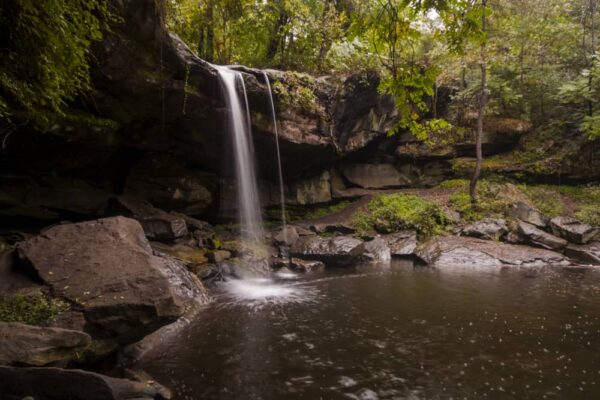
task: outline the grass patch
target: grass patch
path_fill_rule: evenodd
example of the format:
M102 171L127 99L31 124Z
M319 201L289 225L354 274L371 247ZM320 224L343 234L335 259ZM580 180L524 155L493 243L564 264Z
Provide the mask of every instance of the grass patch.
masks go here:
M445 227L450 224L450 220L441 207L437 204L417 196L404 194L393 194L380 196L370 201L365 209L354 214L352 220L353 224L357 229L359 235L364 235L374 231L385 234L396 232L406 229L415 229L420 235L430 236L442 233Z
M564 203L561 198L561 195L558 189L547 186L541 186L519 185L518 187L527 195L535 207L539 209L543 213L549 217L553 217L565 214L566 208Z
M69 305L62 300L54 298L50 298L40 293L32 295L17 294L0 297L0 321L7 322L18 322L33 325L41 325L46 323L59 314L65 311L69 310Z

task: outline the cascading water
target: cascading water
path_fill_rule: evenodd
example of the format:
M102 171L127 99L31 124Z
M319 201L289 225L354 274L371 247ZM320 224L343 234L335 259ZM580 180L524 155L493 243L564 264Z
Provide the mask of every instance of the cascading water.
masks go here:
M264 237L260 205L254 161L254 154L251 133L251 128L248 104L244 81L241 73L222 66L215 66L218 72L224 95L226 105L229 111L228 116L229 130L232 136L233 148L235 163L235 173L241 236L244 242L251 245L261 245ZM243 92L243 99L238 93L238 84Z
M281 217L284 237L287 244L286 214L285 205L285 199L282 166L280 149L279 142L279 138L275 108L273 96L269 78L267 73L263 71L263 75L267 86L270 103L273 127L274 130L276 147L278 168L278 174L280 194Z
M256 172L254 166L254 155L251 132L251 121L248 100L244 81L242 73L223 66L214 66L218 73L222 87L228 112L228 125L232 138L233 150L235 162L235 171L241 238L246 245L250 245L250 253L263 246L264 233L261 212ZM276 283L271 279L253 276L239 281L229 281L224 283L224 293L236 302L240 302L255 307L265 302L280 304L292 301L303 300L305 291L299 288L293 287L289 284ZM283 178L279 148L275 111L268 78L265 74L269 91L276 138L281 195L282 217L285 225L285 214L283 188ZM251 272L260 271L264 277L266 270L259 267L266 264L258 260L262 257L255 255L248 255L242 259L245 270ZM294 274L289 273L276 275L279 280L294 279ZM241 90L242 96L237 92Z

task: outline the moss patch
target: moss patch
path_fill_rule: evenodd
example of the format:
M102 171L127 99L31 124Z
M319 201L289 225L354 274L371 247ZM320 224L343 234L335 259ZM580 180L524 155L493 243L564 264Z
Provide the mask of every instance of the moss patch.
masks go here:
M378 197L370 201L365 209L354 214L352 221L360 235L365 235L370 232L375 231L381 233L391 233L407 229L414 229L422 235L429 236L442 233L445 226L449 225L450 221L443 209L437 204L417 196L404 194L392 194Z
M0 297L0 321L9 322L19 322L32 325L40 325L44 324L62 312L69 310L69 304L59 299L48 297L40 293L30 295L17 294Z

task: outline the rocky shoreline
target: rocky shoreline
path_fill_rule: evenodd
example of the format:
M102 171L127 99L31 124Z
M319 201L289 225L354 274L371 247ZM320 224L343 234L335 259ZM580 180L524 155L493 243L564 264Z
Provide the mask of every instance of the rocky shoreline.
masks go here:
M393 258L409 259L418 265L439 268L524 268L546 266L562 267L592 265L600 266L600 243L597 229L568 217L546 218L539 210L522 203L515 204L507 210L512 220L485 218L474 223L459 225L449 234L427 238L411 230L361 237L345 213L290 225L284 231L272 231L266 239L269 246L259 254L239 242L234 231L217 231L209 223L178 213L162 211L140 200L119 198L114 200L129 207L129 217L117 216L75 223L63 223L51 226L15 245L2 259L2 296L43 296L63 302L65 307L39 326L0 321L0 378L0 391L11 399L21 399L28 395L38 399L60 398L68 392L72 399L90 399L91 393L98 393L99 399L118 399L131 398L170 399L170 391L141 372L123 369L154 345L167 330L175 331L210 300L210 288L214 281L243 278L247 273L240 258L251 253L274 270L287 269L303 273L366 263L389 264ZM97 372L111 372L110 378Z

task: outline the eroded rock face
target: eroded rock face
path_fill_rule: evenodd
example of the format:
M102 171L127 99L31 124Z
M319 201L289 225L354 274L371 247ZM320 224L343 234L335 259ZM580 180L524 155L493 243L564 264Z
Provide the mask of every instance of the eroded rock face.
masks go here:
M316 236L307 236L302 238L291 248L291 255L298 258L312 260L318 260L324 262L326 266L345 266L357 260L365 251L364 243L360 240L351 237L343 236L337 236L329 238L325 238Z
M83 352L91 343L91 339L89 335L83 332L65 329L33 326L19 323L10 323L0 322L0 364L15 364L20 365L43 366L53 363L67 361L77 358L77 353Z
M512 245L473 238L463 237L438 237L425 242L417 248L416 254L422 261L431 266L440 267L466 267L470 268L487 267L525 267L565 265L569 264L565 256L559 253L547 250L518 245Z
M3 400L22 400L28 396L36 400L56 400L60 399L79 400L124 400L129 399L148 400L152 399L161 400L171 399L170 391L152 381L144 383L125 379L114 378L86 371L75 369L64 369L48 367L38 368L20 368L0 366L0 392Z
M502 219L485 218L462 229L461 235L493 240L498 240L508 232L506 220Z
M189 308L195 306L202 297L203 289L199 282L179 263L168 257L154 255L141 226L136 220L120 217L115 217L73 224L61 225L50 228L40 235L19 244L17 251L22 263L30 265L44 283L52 289L54 295L68 300L74 307L83 311L93 336L104 338L115 338L122 342L130 342L138 339L159 327L175 320Z
M409 185L411 181L403 175L391 164L349 164L344 166L342 172L345 178L351 183L362 188L373 189L379 189L400 187Z
M533 225L522 221L518 222L518 235L527 243L536 246L552 250L562 250L566 247L568 243L566 240L548 233L537 228Z
M585 244L592 240L598 232L597 229L587 224L581 222L571 217L566 217L562 216L553 218L550 222L550 226L554 234L576 244Z

